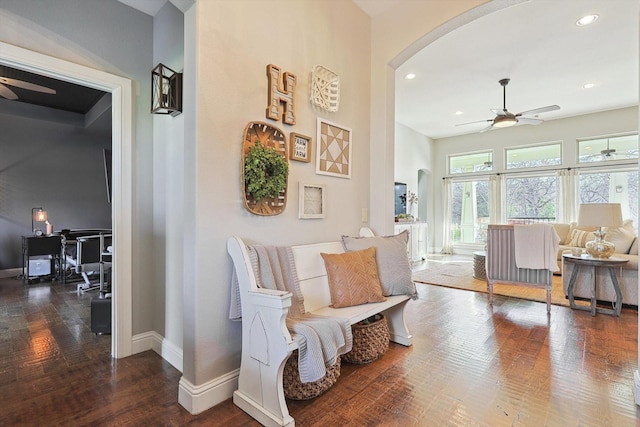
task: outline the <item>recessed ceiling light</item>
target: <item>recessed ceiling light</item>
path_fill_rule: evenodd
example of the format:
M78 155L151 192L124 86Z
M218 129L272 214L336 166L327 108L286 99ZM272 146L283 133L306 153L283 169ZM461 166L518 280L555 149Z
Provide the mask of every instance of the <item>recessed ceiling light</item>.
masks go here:
M407 73L404 78L408 80L410 80L415 79L416 75L415 73Z
M597 14L593 14L591 15L587 15L579 19L576 23L577 26L586 26L591 24L598 20L599 16Z
M593 83L587 83L583 85L584 90L585 89L589 89L594 87L596 85Z
M457 111L456 110L455 115L460 115L465 114L461 111Z

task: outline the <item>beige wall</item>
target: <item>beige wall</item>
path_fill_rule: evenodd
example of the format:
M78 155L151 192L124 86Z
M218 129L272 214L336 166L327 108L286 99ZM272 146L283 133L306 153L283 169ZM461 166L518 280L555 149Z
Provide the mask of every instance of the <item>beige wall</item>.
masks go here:
M195 28L197 43L196 71L197 75L196 126L193 173L195 181L194 219L195 233L192 244L195 255L193 282L185 282L185 325L194 325L193 329L185 327L185 343L193 343L194 349L185 349L185 379L195 385L239 368L241 326L227 319L232 262L226 252L226 239L235 234L259 243L288 244L340 239L341 234L356 234L361 224L361 209L369 206L369 136L370 38L368 17L351 2L314 0L290 1L202 1L197 3ZM243 206L240 179L241 145L245 126L251 121L268 122L278 127L287 135L293 131L313 137L315 145L317 116L351 128L353 132L352 177L347 179L316 175L314 163L290 162L290 169L287 207L283 214L268 217L252 215ZM266 119L267 95L266 67L270 63L297 75L296 104L297 125L291 126ZM341 76L341 103L338 113L326 113L312 107L309 101L309 73L315 64L324 65ZM318 220L298 220L298 185L300 181L326 185L327 218Z

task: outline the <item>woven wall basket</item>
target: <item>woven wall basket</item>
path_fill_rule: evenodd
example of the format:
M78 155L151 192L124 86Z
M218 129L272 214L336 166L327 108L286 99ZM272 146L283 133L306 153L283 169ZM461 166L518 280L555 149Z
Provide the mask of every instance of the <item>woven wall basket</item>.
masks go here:
M241 174L241 185L244 205L247 210L256 215L268 216L277 215L283 212L286 206L287 196L287 189L281 192L279 196L275 198L266 198L259 200L255 200L245 191L244 172L244 168L245 158L249 150L257 141L261 142L263 146L276 150L284 159L288 161L287 143L285 134L278 128L262 122L249 122L245 127L242 145Z
M352 325L353 341L353 346L350 352L341 357L347 362L357 364L365 364L376 360L386 353L389 347L390 335L386 319L383 314L378 314L366 320Z
M328 390L337 380L340 375L340 368L341 366L340 357L337 358L337 362L332 366L327 368L325 376L321 379L315 382L309 383L302 383L299 376L298 357L298 351L295 349L285 364L283 375L283 384L285 397L294 400L308 400L316 397Z

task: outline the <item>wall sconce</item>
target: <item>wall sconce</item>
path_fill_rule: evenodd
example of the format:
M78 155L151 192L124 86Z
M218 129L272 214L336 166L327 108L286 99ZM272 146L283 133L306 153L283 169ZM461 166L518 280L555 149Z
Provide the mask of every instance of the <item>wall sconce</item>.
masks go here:
M623 188L622 185L617 185L615 188L616 193L621 193L623 192Z
M178 73L171 69L160 63L152 71L152 81L151 79L152 88L151 113L156 114L168 114L176 116L182 113L182 73Z
M34 207L32 210L31 220L32 219L31 225L32 231L35 236L41 236L43 233L41 229L35 227L35 222L47 222L47 212L40 207Z

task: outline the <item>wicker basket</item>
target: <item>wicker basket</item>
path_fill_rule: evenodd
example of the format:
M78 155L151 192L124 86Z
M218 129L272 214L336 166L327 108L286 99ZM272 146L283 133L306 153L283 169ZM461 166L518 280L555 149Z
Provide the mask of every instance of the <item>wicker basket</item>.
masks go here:
M298 351L295 349L285 364L283 375L283 384L285 397L294 400L307 400L315 398L329 389L336 382L340 375L340 368L341 366L340 357L338 357L336 363L332 366L327 368L325 376L321 379L315 382L309 383L302 383L299 376L298 355Z
M372 362L378 359L388 350L390 337L387 322L383 314L377 314L365 320L352 325L353 341L353 346L351 351L341 357L347 362L357 364L364 364Z

